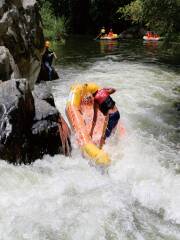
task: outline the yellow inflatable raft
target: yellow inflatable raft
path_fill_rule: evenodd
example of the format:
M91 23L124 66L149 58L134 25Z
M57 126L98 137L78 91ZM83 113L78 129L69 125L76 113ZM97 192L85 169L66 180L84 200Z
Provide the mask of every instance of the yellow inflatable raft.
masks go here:
M100 37L100 40L118 40L119 38L118 34L113 34L113 36L109 36L107 35Z
M93 99L90 94L93 94L101 87L94 83L88 83L86 84L80 84L72 86L70 92L69 98L67 102L66 109L66 113L71 126L75 133L76 139L84 155L93 160L97 164L104 165L106 166L110 164L110 159L107 153L103 150L99 148L100 141L104 134L106 126L106 120L103 114L99 110L98 113L97 122L92 136L90 136L90 132L92 124L93 116Z

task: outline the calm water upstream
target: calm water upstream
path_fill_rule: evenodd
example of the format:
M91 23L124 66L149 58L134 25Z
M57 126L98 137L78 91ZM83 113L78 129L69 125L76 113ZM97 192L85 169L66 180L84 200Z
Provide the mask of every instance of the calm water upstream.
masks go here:
M29 166L12 166L1 160L0 165L0 240L149 240L180 240L180 117L176 107L178 102L180 101L177 88L180 84L180 59L178 55L171 56L166 53L162 53L158 43L145 44L141 41L123 41L111 43L91 41L92 39L76 37L72 40L68 40L65 46L60 46L57 51L59 62L56 66L60 75L60 79L50 83L58 109L64 114L64 108L71 84L93 81L105 86L112 86L118 90L113 96L121 112L121 119L126 129L126 135L121 139L114 135L107 143L105 148L110 154L112 161L107 173L103 174L97 169L89 164L87 160L82 158L78 148L73 144L72 158L60 156L51 157L47 156Z

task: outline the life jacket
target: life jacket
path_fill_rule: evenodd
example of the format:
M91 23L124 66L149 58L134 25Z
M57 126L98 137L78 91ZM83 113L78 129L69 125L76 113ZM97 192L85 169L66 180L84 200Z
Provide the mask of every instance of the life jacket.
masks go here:
M94 101L99 104L99 108L101 112L105 115L107 114L108 110L113 108L115 105L115 103L106 89L99 89L101 90L97 90L94 95Z
M112 31L108 33L109 38L110 37L113 37L113 32Z
M103 103L109 96L109 94L107 90L105 89L99 89L101 90L97 90L94 97L94 101L98 103L99 105Z

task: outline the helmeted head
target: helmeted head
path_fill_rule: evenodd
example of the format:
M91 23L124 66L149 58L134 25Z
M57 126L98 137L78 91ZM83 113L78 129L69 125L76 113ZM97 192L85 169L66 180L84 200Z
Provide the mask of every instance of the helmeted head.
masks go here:
M50 47L50 41L46 41L45 43L45 47L48 48Z

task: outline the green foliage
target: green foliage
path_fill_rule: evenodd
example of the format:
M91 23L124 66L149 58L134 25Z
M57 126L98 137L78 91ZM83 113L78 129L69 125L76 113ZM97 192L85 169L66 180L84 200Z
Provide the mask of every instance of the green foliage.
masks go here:
M73 33L81 33L79 34L94 32L104 26L107 28L113 27L117 31L122 30L129 27L133 24L141 24L148 27L151 30L168 37L174 33L180 32L180 0L38 0L42 5L41 14L45 28L44 32L47 38L53 39L60 38L57 36L64 36L69 29ZM65 20L69 18L69 22Z
M117 11L119 7L124 5L126 1L126 3L130 2L130 0L123 0L119 1L115 0L93 0L95 1L91 1L91 3L89 7L89 12L90 18L94 26L101 28L102 26L109 27L109 28L116 24L118 24L120 21L120 12Z
M162 0L164 1L156 0L133 0L131 3L123 7L119 8L119 12L121 12L122 16L123 17L132 21L132 23L142 23L147 26L151 30L159 32L159 33L167 36L167 37L173 33L179 31L180 13L180 0Z
M167 34L168 35L176 31L176 27L175 27L177 19L178 11L177 13L178 8L176 0L165 0L161 1L157 0L150 0L152 1L147 0L143 0L143 8L144 22L146 19L146 23L149 27L154 29L158 31L163 34Z
M121 18L125 18L127 20L131 20L133 24L134 23L141 23L143 20L143 8L142 1L140 0L136 0L134 1L133 1L129 4L123 7L120 7L118 11L118 12L122 14Z
M60 17L56 17L53 10L52 5L47 1L42 1L42 4L40 12L42 18L44 34L46 39L53 40L61 40L63 43L66 33L66 28L67 22L64 16Z

